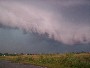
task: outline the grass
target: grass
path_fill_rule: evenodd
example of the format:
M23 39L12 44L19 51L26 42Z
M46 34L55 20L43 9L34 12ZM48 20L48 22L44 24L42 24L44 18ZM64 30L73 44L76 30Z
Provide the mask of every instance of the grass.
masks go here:
M90 53L85 53L77 54L72 53L68 54L49 54L35 55L25 55L11 56L1 56L0 59L3 60L7 60L17 63L27 64L31 64L43 66L50 68L90 68Z

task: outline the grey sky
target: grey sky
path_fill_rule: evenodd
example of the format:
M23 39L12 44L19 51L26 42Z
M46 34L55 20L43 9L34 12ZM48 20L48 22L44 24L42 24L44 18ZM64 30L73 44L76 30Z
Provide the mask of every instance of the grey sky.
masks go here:
M0 52L10 52L8 53L16 52L33 53L55 53L59 52L61 53L65 52L82 51L90 51L90 1L88 0L0 0Z

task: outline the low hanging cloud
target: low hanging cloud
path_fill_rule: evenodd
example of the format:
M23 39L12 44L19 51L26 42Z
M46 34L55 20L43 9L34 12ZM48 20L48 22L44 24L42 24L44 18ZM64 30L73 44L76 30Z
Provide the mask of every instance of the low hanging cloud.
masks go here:
M24 1L16 1L10 0L12 1L0 1L0 27L5 28L3 27L16 28L23 30L25 30L27 32L36 32L40 35L42 34L46 34L46 33L48 34L48 38L53 39L62 43L67 44L72 44L83 43L81 44L85 43L89 43L90 41L90 23L89 25L84 23L84 24L81 23L78 25L72 22L66 21L66 20L63 15L61 11L58 11L61 9L62 11L62 8L65 8L65 3L66 3L65 1L64 5L60 5L59 4L60 8L59 10L55 11L56 8L56 4L54 9L53 6L52 8L51 5L52 6L53 2L52 5L51 3L47 5L50 5L48 9L48 6L46 9L45 5L42 1L42 4L44 4L44 6L40 7L40 4L39 6L30 4L29 5L28 0L25 4ZM67 7L68 5L67 5L66 4L66 8L69 8ZM51 6L51 9L50 11L50 8ZM77 4L76 1L75 3ZM70 5L69 3L69 7Z

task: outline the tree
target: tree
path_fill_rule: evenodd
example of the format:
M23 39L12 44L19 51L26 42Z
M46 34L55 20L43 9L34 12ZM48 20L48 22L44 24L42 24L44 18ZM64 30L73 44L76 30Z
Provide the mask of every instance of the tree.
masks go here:
M0 53L0 57L1 56L4 54Z
M8 53L4 53L5 57L6 56L10 55Z

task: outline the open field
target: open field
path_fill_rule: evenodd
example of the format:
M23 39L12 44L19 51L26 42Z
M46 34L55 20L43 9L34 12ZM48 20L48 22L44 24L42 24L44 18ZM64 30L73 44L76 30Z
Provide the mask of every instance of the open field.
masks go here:
M34 55L24 55L10 56L0 56L0 60L8 60L15 63L26 64L31 64L35 65L44 66L48 68L90 68L90 53L82 53L78 54L72 53L68 53L70 54L48 54Z

